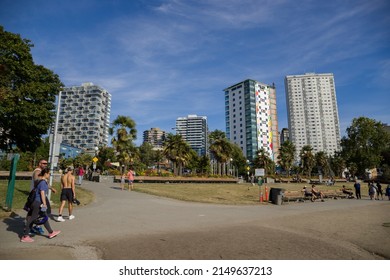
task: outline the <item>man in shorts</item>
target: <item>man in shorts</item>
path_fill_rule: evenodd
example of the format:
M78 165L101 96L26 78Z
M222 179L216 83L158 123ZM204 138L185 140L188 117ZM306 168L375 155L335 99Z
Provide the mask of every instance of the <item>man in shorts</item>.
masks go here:
M63 222L66 220L62 217L62 212L66 202L67 200L68 202L69 220L71 220L75 218L76 217L72 214L73 208L73 201L76 197L75 190L75 177L72 173L73 171L73 167L67 167L66 172L61 179L61 204L59 210L59 215L56 221Z
M312 194L312 198L311 201L313 202L316 200L314 199L320 198L323 203L324 201L324 197L322 191L317 191L314 184L312 186L312 191L311 189Z

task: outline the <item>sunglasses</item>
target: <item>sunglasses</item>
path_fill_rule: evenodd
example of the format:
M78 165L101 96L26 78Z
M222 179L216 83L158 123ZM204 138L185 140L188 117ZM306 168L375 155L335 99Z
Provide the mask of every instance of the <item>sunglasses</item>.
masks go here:
M40 164L46 165L49 163L47 162L43 162Z

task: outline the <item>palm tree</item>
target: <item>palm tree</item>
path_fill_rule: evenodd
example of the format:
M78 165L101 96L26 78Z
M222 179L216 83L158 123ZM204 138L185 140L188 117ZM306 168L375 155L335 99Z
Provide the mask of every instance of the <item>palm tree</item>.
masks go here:
M231 144L226 138L221 137L221 138L215 138L209 148L214 158L217 160L219 168L218 174L221 175L226 175L226 163L230 160L233 149Z
M135 154L135 147L133 143L133 139L135 141L137 132L135 128L135 122L129 117L119 115L113 122L111 127L109 128L109 132L112 137L111 143L115 149L117 154L117 158L121 165L127 165L134 162Z
M304 172L306 171L308 177L311 178L311 172L315 164L315 159L312 150L313 150L311 146L310 145L307 145L303 146L300 153L301 163L302 168Z
M324 151L319 151L319 152L315 154L315 160L319 170L319 172L325 176L327 176L329 172L329 169L328 158Z
M190 154L191 148L188 143L184 141L181 135L168 134L168 135L164 143L163 150L163 155L168 159L172 161L174 169L174 175L181 175L183 171L183 167L187 164L190 158L191 152Z
M295 146L292 142L288 141L286 141L281 145L280 150L278 157L278 162L282 168L286 171L287 171L287 175L289 178L292 165L293 165L295 152L296 150Z
M264 150L264 148L260 148L257 152L257 155L253 161L254 167L260 168L264 168L267 175L268 174L269 175L274 173L274 167L275 167L274 163L270 157L267 151Z

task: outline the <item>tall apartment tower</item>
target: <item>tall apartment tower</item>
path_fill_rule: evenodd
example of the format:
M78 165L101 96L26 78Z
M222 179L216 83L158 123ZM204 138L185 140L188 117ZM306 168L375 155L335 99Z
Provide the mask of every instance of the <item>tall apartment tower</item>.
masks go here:
M62 141L67 144L73 146L89 151L93 150L97 147L108 144L108 133L110 122L111 98L111 94L104 89L91 83L84 83L80 86L65 87L60 93L60 105L58 127L58 133L62 135Z
M248 79L239 83L229 87L224 90L225 94L225 111L226 131L227 137L232 142L238 144L241 148L248 160L252 161L256 156L257 151L262 148L268 153L272 160L276 161L279 150L279 138L277 114L276 101L276 90L274 85L267 85L251 79Z
M146 143L150 143L156 149L161 149L165 140L166 132L162 130L159 128L152 128L149 130L145 130L143 133L143 142Z
M176 123L176 133L183 136L182 137L200 156L208 154L208 132L207 117L205 116L189 115L186 117L181 117L177 118Z
M321 74L311 73L307 73L303 75L290 75L285 77L285 83L286 97L288 109L288 123L290 134L290 141L296 146L296 160L298 160L298 156L303 146L310 145L315 153L322 151L329 155L333 155L335 152L340 150L340 131L334 77L332 73Z

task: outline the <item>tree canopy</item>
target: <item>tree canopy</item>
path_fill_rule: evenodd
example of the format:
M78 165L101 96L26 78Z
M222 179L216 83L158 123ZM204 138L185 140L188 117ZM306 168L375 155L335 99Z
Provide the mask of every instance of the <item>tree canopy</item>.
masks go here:
M48 69L41 65L36 65L30 52L33 45L28 39L22 39L19 34L14 34L6 31L0 25L0 149L7 150L11 150L16 146L22 151L34 151L41 143L40 138L46 133L53 122L55 114L55 99L60 90L63 85L58 76Z
M113 136L111 143L115 149L117 153L117 158L121 165L127 165L133 162L136 155L136 150L133 142L136 138L137 131L135 122L129 117L119 115L113 122L109 130L110 135Z
M351 126L347 128L347 137L344 137L341 142L342 150L342 156L346 161L349 166L352 163L356 164L357 170L357 174L361 175L365 175L365 169L371 169L379 166L382 160L382 156L383 152L389 149L390 143L390 134L385 129L383 124L375 120L364 117L361 117L353 119Z

